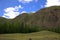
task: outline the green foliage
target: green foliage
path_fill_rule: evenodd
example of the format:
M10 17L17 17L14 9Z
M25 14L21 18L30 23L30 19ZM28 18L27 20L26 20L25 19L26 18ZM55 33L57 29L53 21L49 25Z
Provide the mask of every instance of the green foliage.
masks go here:
M48 31L57 32L55 33L60 33L60 26L56 26L54 27L48 28Z
M39 28L36 26L32 27L34 26L30 26L26 24L23 22L21 24L16 22L12 23L7 24L9 23L1 24L0 25L0 33L28 33L35 32L39 31Z

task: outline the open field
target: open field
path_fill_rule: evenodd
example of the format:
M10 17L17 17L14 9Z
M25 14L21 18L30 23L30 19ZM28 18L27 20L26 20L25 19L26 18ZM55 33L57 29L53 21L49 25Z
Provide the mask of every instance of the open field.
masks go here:
M46 31L42 31L40 32L30 33L24 34L20 33L8 34L0 34L0 40L29 40L30 37L32 40L60 40L60 34L52 32Z

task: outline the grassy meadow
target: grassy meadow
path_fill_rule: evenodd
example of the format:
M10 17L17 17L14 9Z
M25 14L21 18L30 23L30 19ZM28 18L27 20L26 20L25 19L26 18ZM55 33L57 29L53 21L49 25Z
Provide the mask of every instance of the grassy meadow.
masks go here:
M60 34L48 31L42 31L38 32L30 33L23 34L25 33L19 33L7 34L0 34L0 40L29 40L31 38L33 40L60 40Z

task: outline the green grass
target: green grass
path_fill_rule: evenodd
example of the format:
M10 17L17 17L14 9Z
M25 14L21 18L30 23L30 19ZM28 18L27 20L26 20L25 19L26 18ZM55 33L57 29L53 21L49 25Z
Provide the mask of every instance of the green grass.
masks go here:
M48 31L40 31L42 32L37 32L24 34L20 33L8 34L0 34L0 40L29 40L30 37L32 40L60 40L60 34Z

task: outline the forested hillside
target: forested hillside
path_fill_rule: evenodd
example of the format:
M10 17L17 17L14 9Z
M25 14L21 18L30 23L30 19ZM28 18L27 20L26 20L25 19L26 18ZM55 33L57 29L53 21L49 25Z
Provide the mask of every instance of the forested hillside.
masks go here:
M60 6L51 6L53 7L44 8L40 10L35 13L23 13L17 16L16 18L12 19L8 19L1 17L0 18L0 33L27 33L40 31L45 30L47 30L55 32L60 33Z

